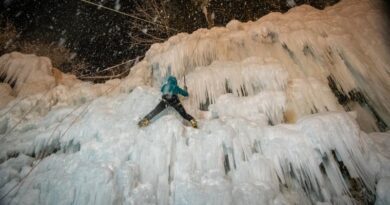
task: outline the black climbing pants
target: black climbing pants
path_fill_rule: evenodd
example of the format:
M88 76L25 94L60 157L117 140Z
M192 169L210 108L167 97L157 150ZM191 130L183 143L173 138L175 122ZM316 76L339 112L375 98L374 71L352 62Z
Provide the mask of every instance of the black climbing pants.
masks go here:
M161 112L166 108L169 106L173 107L176 111L178 111L181 116L185 119L189 121L190 121L194 118L186 112L179 99L177 95L173 95L171 96L167 95L163 95L162 98L162 99L158 105L147 115L144 117L149 120L150 120Z

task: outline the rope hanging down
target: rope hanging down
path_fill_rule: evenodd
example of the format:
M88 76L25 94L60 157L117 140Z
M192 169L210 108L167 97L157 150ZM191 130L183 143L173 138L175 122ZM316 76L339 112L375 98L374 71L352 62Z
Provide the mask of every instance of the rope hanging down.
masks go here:
M178 32L178 30L169 27L165 25L159 24L155 22L149 21L148 20L137 17L137 16L122 12L108 7L106 7L100 4L94 3L90 1L86 0L81 0L81 2L82 2L96 6L99 8L101 8L118 13L119 14L133 18L137 20L143 21L148 23L164 27L173 31Z

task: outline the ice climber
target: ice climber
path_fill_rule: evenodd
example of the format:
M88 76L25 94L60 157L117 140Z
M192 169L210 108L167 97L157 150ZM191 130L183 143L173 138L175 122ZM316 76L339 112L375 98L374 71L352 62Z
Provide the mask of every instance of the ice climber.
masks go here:
M141 127L144 127L148 125L149 125L151 119L162 111L169 106L173 107L176 111L178 111L180 115L191 123L192 127L197 128L197 121L190 115L186 112L180 101L178 97L178 94L185 96L186 96L190 95L188 94L186 86L185 85L184 90L180 88L177 84L177 79L173 76L169 76L166 81L162 86L161 89L162 95L162 99L158 105L137 124Z

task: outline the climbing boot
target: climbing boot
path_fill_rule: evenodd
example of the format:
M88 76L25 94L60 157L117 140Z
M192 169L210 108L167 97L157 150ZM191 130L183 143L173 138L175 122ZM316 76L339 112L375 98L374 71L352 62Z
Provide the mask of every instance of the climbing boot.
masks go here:
M150 121L147 119L146 118L142 119L142 120L138 122L138 126L141 127L145 127L149 125Z
M190 122L193 128L198 128L197 121L195 119L191 119L193 120L190 120Z

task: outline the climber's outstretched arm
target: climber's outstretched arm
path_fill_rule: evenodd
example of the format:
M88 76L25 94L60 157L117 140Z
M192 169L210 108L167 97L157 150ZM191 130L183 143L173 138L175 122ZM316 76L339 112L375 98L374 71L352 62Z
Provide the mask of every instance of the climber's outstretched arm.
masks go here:
M189 96L188 92L187 91L180 88L181 87L176 87L177 91L177 93L179 93L181 95L186 97Z

